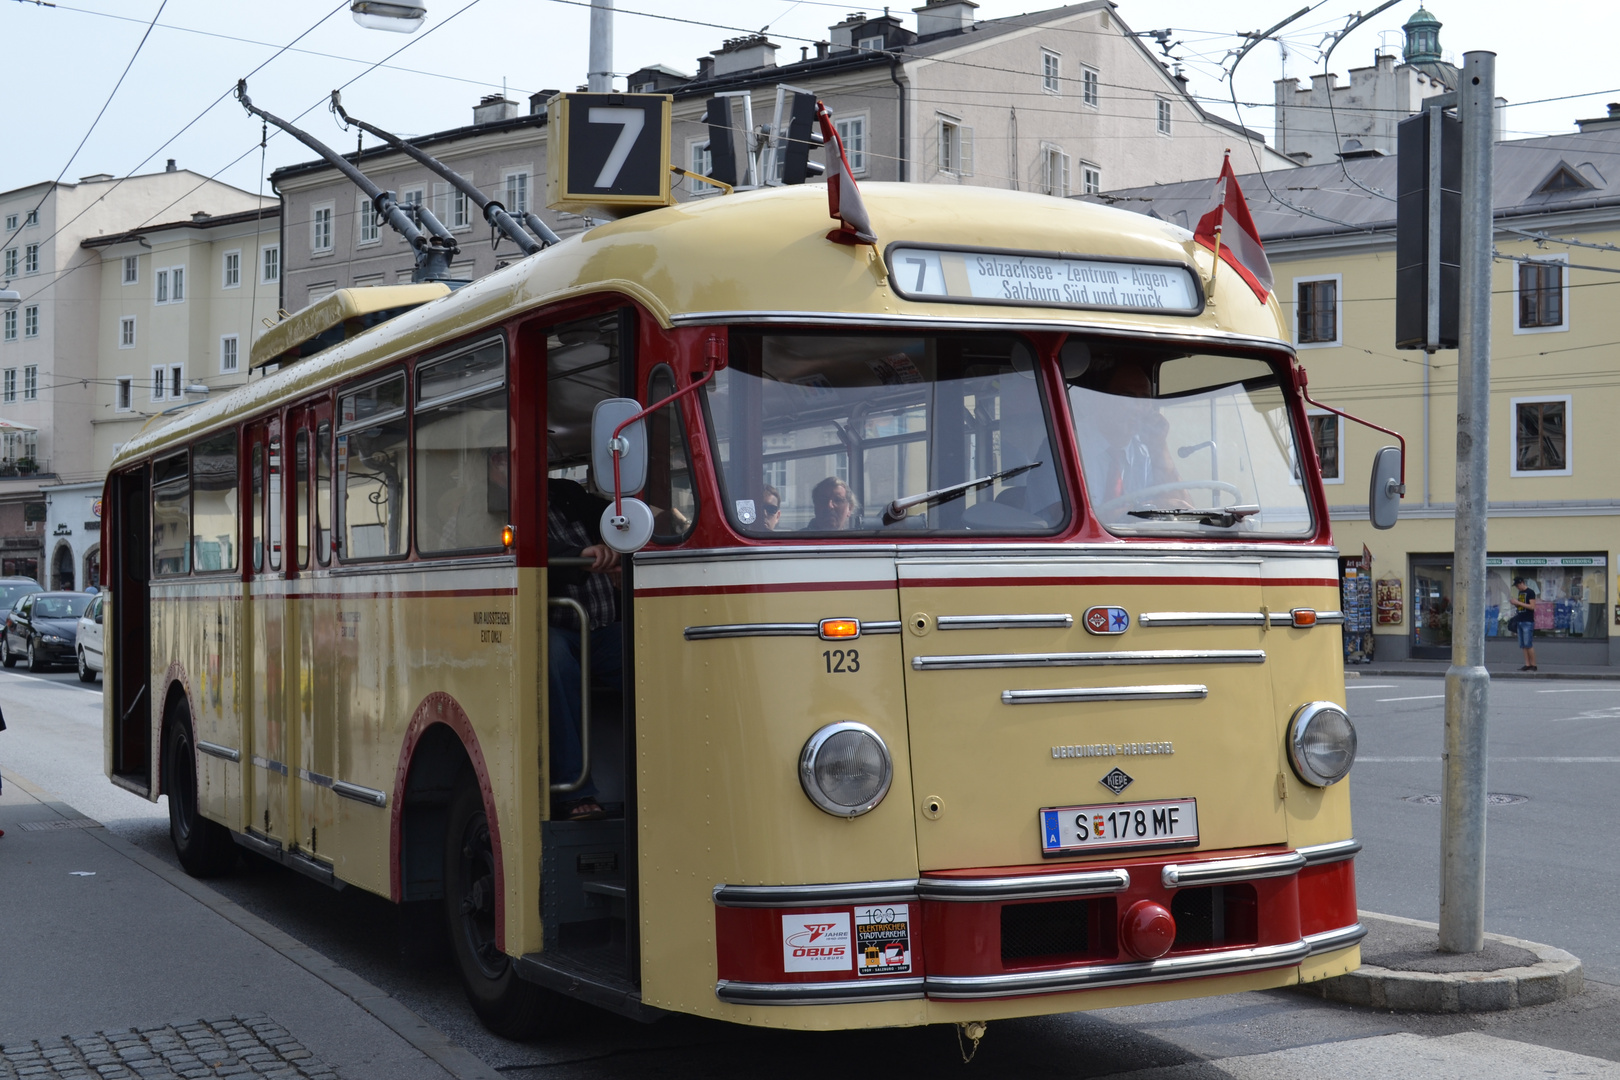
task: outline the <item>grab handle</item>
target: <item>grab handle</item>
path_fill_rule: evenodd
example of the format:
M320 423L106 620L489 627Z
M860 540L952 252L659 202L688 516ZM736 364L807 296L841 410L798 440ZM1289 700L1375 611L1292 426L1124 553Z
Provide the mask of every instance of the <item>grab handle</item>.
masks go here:
M577 615L580 625L580 644L579 659L581 672L580 731L582 764L579 777L570 783L553 782L550 786L551 792L564 794L576 791L583 787L589 778L590 770L590 657L590 630L589 619L585 609L578 601L567 597L553 597L548 600L550 606L570 609ZM550 560L555 565L563 560Z

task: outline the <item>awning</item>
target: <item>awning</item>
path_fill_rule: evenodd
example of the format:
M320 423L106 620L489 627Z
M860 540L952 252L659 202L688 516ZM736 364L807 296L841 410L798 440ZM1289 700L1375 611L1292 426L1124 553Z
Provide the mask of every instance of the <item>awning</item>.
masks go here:
M34 432L38 430L36 427L0 418L0 432L10 431L23 432Z

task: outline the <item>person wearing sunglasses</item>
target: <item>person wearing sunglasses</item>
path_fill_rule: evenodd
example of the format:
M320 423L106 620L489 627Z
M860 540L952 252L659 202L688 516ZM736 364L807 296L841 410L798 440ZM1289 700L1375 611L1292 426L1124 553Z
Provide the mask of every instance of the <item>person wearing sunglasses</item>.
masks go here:
M780 524L781 498L777 489L769 485L765 485L762 489L761 498L759 504L759 523L766 531L775 531Z
M847 485L836 476L830 476L816 484L812 491L812 503L814 507L814 517L805 527L805 531L836 531L849 529L854 504L853 497Z

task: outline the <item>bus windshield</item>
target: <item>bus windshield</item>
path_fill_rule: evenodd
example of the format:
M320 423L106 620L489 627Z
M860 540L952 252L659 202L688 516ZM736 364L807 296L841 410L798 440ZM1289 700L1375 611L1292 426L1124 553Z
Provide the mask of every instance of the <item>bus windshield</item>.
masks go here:
M740 532L759 537L795 531L809 536L905 532L1031 535L1055 532L1068 518L1068 502L1051 449L1050 425L1030 345L1015 336L974 334L904 335L733 331L729 367L717 375L707 399L716 457L721 463L727 513Z
M1268 362L1254 358L1198 354L1155 347L1093 343L1083 371L1069 380L1069 401L1092 511L1104 526L1117 535L1227 538L1305 536L1314 531L1310 505L1298 471L1301 451L1277 372Z

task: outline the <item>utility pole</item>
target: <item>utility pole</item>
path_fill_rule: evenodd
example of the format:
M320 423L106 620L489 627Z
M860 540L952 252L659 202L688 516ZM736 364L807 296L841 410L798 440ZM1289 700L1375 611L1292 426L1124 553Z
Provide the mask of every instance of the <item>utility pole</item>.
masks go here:
M1442 951L1458 954L1483 950L1487 786L1487 716L1490 680L1484 662L1485 563L1487 546L1494 136L1494 52L1466 52L1458 92L1458 109L1462 127L1461 235L1455 540L1453 565L1455 603L1452 624L1452 661L1446 675L1439 943Z
M591 0L589 27L589 47L587 89L593 93L612 93L613 21L613 0Z

